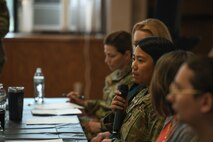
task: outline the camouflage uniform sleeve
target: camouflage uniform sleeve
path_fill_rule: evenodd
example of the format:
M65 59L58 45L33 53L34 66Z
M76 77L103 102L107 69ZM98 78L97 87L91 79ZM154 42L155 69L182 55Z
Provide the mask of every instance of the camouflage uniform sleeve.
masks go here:
M112 142L123 142L119 139L116 139Z
M89 100L86 107L85 106L85 110L88 114L93 115L97 116L96 115L97 111L103 111L99 109L101 109L100 105L102 104L100 103L104 103L104 100L106 96L103 95L103 99L101 100ZM110 78L110 75L108 75L105 79L105 87L103 88L108 88L109 85L108 85L110 81L109 82ZM97 117L99 117L98 115Z
M108 75L105 79L105 86L103 90L103 99L99 100L89 100L87 104L86 109L85 109L87 113L95 116L100 119L103 118L106 114L106 112L110 110L110 105L108 101L107 102L107 98L111 90L109 87L112 81L111 80L111 75Z
M110 112L102 119L101 120L101 127L102 131L108 131L112 132L113 126L114 117L114 113L112 111Z
M164 121L165 123L165 118L161 116L159 116L154 110L152 111L147 116L147 120L149 121L150 127L149 125L150 129L150 133L152 141L155 141L159 135L163 127Z
M165 121L165 117L163 117L157 114L157 113L154 109L149 96L150 96L150 94L146 96L148 97L146 98L149 103L150 104L146 107L148 108L144 108L145 118L145 119L147 123L148 129L148 133L149 137L151 140L152 141L156 140L156 139L160 133L163 127L164 121Z
M87 105L85 107L85 111L89 114L93 114L97 108L98 106L98 100L88 100Z
M6 1L4 0L0 0L0 35L2 39L8 32L9 30L9 14L8 9L6 3Z
M117 86L122 83L122 84L126 84L130 86L133 83L131 74L126 75L125 77L120 80L117 80L116 75L117 72L114 72L112 73L106 77L105 82L105 86L103 90L103 98L104 99L91 102L88 103L88 111L92 114L93 114L99 119L100 119L106 116L107 113L111 111L111 106L112 98L113 100L115 94L113 93L117 90Z
M153 137L154 137L154 134L159 132L161 130L163 123L161 119L162 118L156 117L155 112L151 104L150 95L144 95L145 91L141 91L131 102L130 106L128 107L127 114L126 118L125 118L121 128L120 135L120 140L123 141L136 141L147 142L151 142Z

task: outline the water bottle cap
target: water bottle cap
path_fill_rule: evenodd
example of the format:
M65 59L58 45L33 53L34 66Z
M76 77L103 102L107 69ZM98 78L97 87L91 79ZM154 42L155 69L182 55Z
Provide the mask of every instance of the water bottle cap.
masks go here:
M42 73L41 72L41 68L39 66L36 70L36 72Z

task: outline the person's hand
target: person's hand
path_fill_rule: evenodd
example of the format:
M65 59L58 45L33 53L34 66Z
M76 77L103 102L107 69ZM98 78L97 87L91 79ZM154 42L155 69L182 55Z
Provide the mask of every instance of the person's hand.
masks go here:
M79 94L76 92L71 91L71 92L68 93L67 96L69 98L70 102L78 104L84 106L86 106L87 101L84 99L79 98Z
M110 132L106 131L108 132L104 132L98 133L96 137L92 138L91 142L100 142L105 139L108 139L110 136Z
M112 140L110 139L104 139L100 142L112 142Z
M118 109L123 110L125 110L127 106L128 105L126 100L122 97L121 96L121 92L117 91L114 93L116 94L112 101L111 106L112 111L114 112Z
M90 121L85 125L85 129L89 132L91 132L95 133L100 132L101 124L100 122Z

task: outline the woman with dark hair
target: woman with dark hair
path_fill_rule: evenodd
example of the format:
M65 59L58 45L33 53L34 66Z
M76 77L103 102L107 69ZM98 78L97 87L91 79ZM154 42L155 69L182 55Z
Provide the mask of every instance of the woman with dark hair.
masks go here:
M195 57L195 53L179 50L164 54L158 61L155 67L155 69L150 86L150 92L152 100L153 105L155 109L162 117L166 117L166 121L165 122L164 127L161 132L161 133L156 141L157 142L171 142L175 141L182 142L189 142L194 138L194 134L187 125L184 124L177 121L175 117L175 114L170 103L166 100L166 98L169 93L169 87L181 65L187 60Z
M187 59L195 57L195 56L196 55L191 52L187 52L182 50L178 50L166 54L162 57L161 57L157 63L152 79L152 81L150 85L150 92L152 96L152 102L155 109L159 114L166 117L174 114L173 110L170 104L166 99L166 97L169 93L169 87L175 76L179 68L183 63Z
M115 141L139 141L143 142L151 141L155 135L159 133L162 127L164 120L162 117L158 117L152 106L149 92L148 88L151 80L155 65L158 59L164 54L175 50L174 44L168 40L164 38L158 37L148 37L138 42L138 44L135 48L133 56L132 68L132 72L135 84L143 85L145 87L138 92L134 94L128 92L127 100L126 100L120 96L120 92L117 92L112 102L112 109L114 113L118 109L125 110L126 114L121 127L119 134L112 138ZM113 113L105 118L105 122L106 126L112 133L111 127L113 120ZM112 139L106 139L103 141L112 141ZM95 139L92 140L95 141ZM127 105L128 102L128 107Z
M76 103L85 107L86 114L92 118L90 120L87 116L86 118L81 117L80 119L83 126L86 130L86 134L88 134L88 140L91 136L89 135L92 135L100 131L101 127L100 122L99 122L102 117L106 115L107 112L111 110L110 106L111 104L112 99L114 96L115 89L116 91L119 84L126 84L130 86L132 85L131 67L132 47L131 36L128 32L122 31L117 31L112 33L111 33L105 37L104 42L105 63L106 63L112 72L112 73L108 75L105 79L105 86L103 89L103 99L101 100L79 99L78 96L77 98L78 94L77 92L71 92L67 95L70 99L70 101ZM90 132L92 133L87 133Z
M166 98L172 103L172 107L176 113L176 116L179 121L186 123L193 128L199 137L201 141L206 142L213 142L213 121L212 123L213 117L213 58L209 57L204 57L202 58L196 58L188 61L183 64L176 75L174 80L171 85L170 95Z

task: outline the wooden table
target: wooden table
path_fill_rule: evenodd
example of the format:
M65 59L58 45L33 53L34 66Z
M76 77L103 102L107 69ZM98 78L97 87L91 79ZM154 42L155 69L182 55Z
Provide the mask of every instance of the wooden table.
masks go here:
M21 122L17 122L11 121L10 122L8 112L6 112L5 129L5 136L6 140L37 140L58 139L63 139L64 142L87 142L87 140L83 130L80 124L81 123L69 123L61 124L41 125L27 125L26 122L27 119L35 117L51 117L49 116L33 116L31 112L32 109L35 104L33 99L31 98L25 98L24 101L24 106L23 117ZM68 99L62 98L45 98L45 103L43 104L54 103L57 105L57 103L64 102ZM68 115L64 117L67 117L71 119L75 119L79 120L77 115ZM53 117L61 117L59 116L50 116Z

